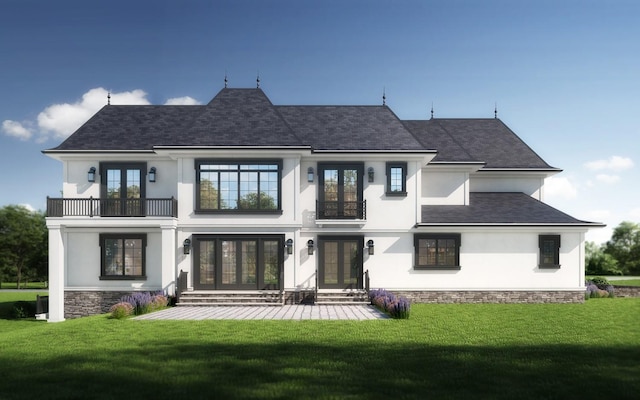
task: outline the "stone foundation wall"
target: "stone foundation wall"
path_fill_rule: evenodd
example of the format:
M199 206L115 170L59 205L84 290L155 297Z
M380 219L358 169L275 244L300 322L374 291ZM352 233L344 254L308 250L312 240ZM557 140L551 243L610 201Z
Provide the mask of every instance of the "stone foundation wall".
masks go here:
M64 315L65 319L70 319L87 316L108 313L111 306L117 303L122 296L131 294L131 292L115 291L65 291L64 298Z
M407 297L413 303L581 303L585 301L585 297L584 291L580 290L576 291L399 291L391 290L395 295Z
M614 286L614 296L617 297L640 297L640 287L628 286Z

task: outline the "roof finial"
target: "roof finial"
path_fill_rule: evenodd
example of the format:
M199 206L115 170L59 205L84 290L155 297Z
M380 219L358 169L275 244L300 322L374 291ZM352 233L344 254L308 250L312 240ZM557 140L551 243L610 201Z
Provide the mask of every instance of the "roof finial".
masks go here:
M383 87L383 94L382 99L383 101L383 105L386 105L386 89L387 88Z
M498 114L497 106L497 102L495 102L494 109L494 118L497 119L497 112Z
M260 79L259 72L258 70L256 82L257 82L257 88L260 88Z
M431 109L430 111L431 115L431 119L435 118L434 117L434 110L433 101L431 104Z
M224 82L224 88L227 88L228 87L228 83L227 72L225 69Z
M110 105L110 100L111 98L110 91L108 91L107 98L107 105Z

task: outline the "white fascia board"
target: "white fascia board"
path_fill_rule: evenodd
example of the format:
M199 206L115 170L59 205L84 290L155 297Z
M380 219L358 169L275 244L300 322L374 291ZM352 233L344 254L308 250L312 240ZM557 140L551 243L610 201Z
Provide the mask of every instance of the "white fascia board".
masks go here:
M152 150L75 150L55 151L45 150L41 153L49 157L59 161L74 160L92 160L98 158L103 159L126 160L131 159L140 160L141 156L152 157L156 153Z
M552 168L548 169L540 168L482 168L476 172L482 175L477 176L485 175L495 177L514 177L527 175L530 176L542 177L546 178L557 174L563 171L562 169Z
M418 229L423 228L447 228L451 227L468 228L520 228L524 229L549 227L560 228L575 229L579 231L585 231L585 228L589 229L594 228L601 228L606 226L606 224L595 222L584 222L582 223L576 223L572 224L566 223L419 223L414 226Z
M468 162L452 163L454 162L431 162L422 169L426 171L451 172L467 172L471 173L479 171L485 164L484 163Z
M156 228L177 228L178 224L177 218L170 217L156 218L143 217L145 218L125 217L121 218L117 217L97 217L46 217L46 224L47 228L100 228L98 229L115 228L139 229Z

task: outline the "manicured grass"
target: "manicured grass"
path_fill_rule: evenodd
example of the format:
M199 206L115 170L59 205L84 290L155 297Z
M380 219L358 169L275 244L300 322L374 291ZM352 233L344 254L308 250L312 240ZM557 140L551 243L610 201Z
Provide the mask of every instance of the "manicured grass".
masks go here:
M630 279L628 280L618 280L610 281L610 283L614 286L640 286L640 279Z
M160 321L112 320L103 315L50 324L43 322L0 320L0 399L131 398L135 399L326 398L369 399L373 398L532 399L550 398L567 399L635 399L640 388L640 298L589 299L585 304L540 304L412 305L410 320L351 321Z
M0 289L43 289L47 289L47 282L23 282L21 283L19 288L18 287L17 282L2 282Z

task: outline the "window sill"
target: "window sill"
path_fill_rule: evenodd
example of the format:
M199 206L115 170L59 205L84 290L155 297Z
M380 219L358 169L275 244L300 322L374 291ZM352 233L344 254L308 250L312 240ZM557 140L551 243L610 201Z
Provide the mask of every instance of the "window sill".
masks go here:
M559 264L542 264L538 266L541 269L560 269L561 265Z
M104 276L104 275L99 277L99 280L120 280L118 281L127 280L147 280L147 276L110 276L112 275Z
M457 265L459 266L414 266L414 270L461 270L461 266Z
M407 197L407 192L385 192L386 196L393 197Z

